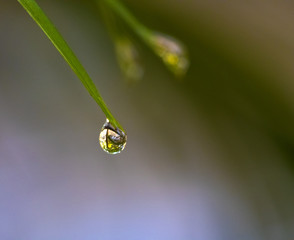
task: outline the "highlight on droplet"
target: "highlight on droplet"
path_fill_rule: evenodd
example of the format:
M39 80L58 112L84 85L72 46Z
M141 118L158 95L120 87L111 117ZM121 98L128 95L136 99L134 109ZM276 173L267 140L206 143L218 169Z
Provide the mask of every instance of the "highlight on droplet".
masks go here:
M119 153L125 148L127 140L127 135L121 129L113 127L109 120L107 119L101 130L99 138L100 145L102 149L106 152L110 154L117 154Z
M115 40L115 48L117 56L117 59L120 67L127 80L131 83L136 82L142 78L144 74L144 70L140 62L139 55L139 54L136 47L130 39L126 37L120 37Z
M179 77L183 77L186 73L188 69L190 64L186 47L178 40L170 36L160 33L155 32L150 35L149 42L148 42L151 47L156 54L161 57L161 58L166 65L175 76Z

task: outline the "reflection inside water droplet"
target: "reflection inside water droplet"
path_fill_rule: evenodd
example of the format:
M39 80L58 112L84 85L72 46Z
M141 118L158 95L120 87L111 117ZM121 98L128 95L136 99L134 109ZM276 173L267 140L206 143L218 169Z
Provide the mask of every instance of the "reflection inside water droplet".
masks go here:
M107 119L101 130L99 138L100 145L104 151L110 154L116 154L121 152L125 147L127 139L126 135L121 129L113 127L111 124Z
M184 76L188 69L189 65L189 61L187 51L185 47L182 43L175 39L167 35L165 35L158 33L154 33L150 39L150 44L153 49L157 55L158 54L161 57L163 61L167 66L177 77L181 77Z

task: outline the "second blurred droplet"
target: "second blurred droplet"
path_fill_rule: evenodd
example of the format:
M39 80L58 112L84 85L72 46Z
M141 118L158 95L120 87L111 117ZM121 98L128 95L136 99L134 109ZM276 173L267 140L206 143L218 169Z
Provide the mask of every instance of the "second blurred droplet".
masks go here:
M180 41L170 36L159 33L153 33L151 37L150 38L149 43L152 48L156 54L160 56L163 61L169 69L175 76L179 77L183 77L186 73L190 65L186 48Z
M144 74L144 70L140 62L139 58L139 54L136 47L130 39L126 37L121 37L121 38L115 40L115 48L119 65L128 82L132 83L136 82L142 78Z

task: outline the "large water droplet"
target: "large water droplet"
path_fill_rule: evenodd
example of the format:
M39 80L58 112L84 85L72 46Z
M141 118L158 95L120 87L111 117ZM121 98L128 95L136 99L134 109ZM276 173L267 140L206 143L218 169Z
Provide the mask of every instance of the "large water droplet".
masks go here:
M136 47L130 39L126 37L120 37L115 41L115 45L118 62L121 69L127 80L131 83L136 82L142 78L144 73L144 71L139 58L139 54Z
M110 154L116 154L121 152L125 147L127 139L126 135L121 129L113 127L111 123L107 119L101 130L99 138L99 141L101 146L104 151Z
M184 45L178 40L170 36L159 33L153 33L150 39L150 45L153 49L157 55L161 57L163 61L170 70L172 72L178 77L183 77L186 73L189 67L190 62L189 64L188 54L186 49Z

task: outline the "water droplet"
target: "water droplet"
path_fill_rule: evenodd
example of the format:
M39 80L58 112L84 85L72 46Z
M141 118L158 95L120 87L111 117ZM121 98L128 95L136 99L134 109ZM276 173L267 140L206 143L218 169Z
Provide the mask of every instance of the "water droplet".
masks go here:
M136 82L142 78L144 73L143 67L140 63L139 54L136 47L130 39L126 37L122 37L118 39L117 39L115 43L117 57L119 65L122 71L126 78L130 83L135 82Z
M178 77L183 77L186 73L189 67L190 62L189 64L188 54L186 49L184 45L178 40L170 36L159 33L153 33L150 39L150 45L153 49L157 55L161 57L163 61L170 70L172 72Z
M121 129L113 127L111 123L107 119L101 130L99 138L100 144L103 150L108 153L111 154L116 154L121 152L125 147L127 139L126 135Z

